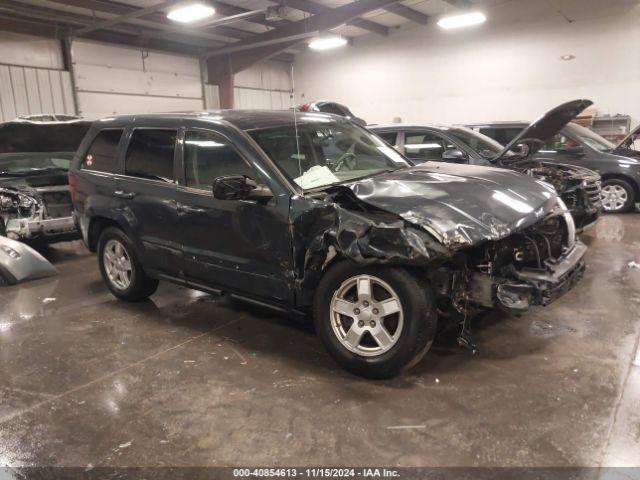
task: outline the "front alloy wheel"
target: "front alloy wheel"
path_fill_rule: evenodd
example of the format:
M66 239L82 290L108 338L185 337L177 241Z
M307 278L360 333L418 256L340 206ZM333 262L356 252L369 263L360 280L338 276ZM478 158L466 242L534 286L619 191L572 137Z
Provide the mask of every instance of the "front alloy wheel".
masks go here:
M331 303L333 331L342 345L351 352L364 356L375 356L383 354L389 350L397 343L403 328L403 311L399 297L390 285L378 278L368 275L359 275L347 279L334 294Z
M314 322L316 331L330 355L343 367L354 374L370 378L390 378L416 364L428 350L436 333L437 316L432 293L428 283L423 276L401 268L377 266L359 266L347 261L341 261L330 267L324 274L316 288L313 303Z
M603 208L605 212L614 213L622 213L631 209L635 200L635 191L629 182L624 179L618 178L608 178L602 182L602 186L601 195Z

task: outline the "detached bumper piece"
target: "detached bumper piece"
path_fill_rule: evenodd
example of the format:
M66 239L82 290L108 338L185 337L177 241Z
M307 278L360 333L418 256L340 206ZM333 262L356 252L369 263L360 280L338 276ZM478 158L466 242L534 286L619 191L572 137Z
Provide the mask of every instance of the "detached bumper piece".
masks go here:
M31 239L40 237L51 238L66 236L76 238L80 238L78 234L72 217L61 217L63 218L44 219L34 218L28 219L24 218L20 219L10 219L7 223L6 230L9 237L16 239Z
M24 281L52 276L58 273L56 269L45 258L32 248L23 243L1 236L0 237L0 285L13 285Z
M496 306L512 312L524 312L534 305L546 306L559 298L574 287L582 277L586 268L584 258L587 248L583 243L577 242L567 254L559 259L545 261L545 269L525 269L513 272L513 279L500 279L492 278L486 275L475 275L472 281L471 299L481 305L489 307Z

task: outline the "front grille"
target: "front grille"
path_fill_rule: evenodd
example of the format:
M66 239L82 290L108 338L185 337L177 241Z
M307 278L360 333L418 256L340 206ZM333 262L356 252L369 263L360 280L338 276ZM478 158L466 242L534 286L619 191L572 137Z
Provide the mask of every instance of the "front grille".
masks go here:
M52 219L68 217L72 216L72 205L70 193L67 191L55 191L51 192L46 192L40 193L45 207L45 218Z

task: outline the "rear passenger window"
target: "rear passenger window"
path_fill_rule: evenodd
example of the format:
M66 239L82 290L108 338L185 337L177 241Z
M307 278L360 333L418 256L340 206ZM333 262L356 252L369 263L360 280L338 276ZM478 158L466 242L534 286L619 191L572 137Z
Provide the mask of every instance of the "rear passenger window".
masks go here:
M117 160L116 156L117 152L117 148L124 129L108 129L100 131L89 148L86 155L81 168L91 170L109 173L115 173L117 166Z
M391 146L396 146L396 139L397 135L396 132L387 132L385 133L378 133L377 135L380 137Z
M174 158L177 130L151 129L134 129L127 152L125 162L125 175L170 182L174 182Z
M187 131L185 135L184 156L186 186L205 190L211 190L214 179L223 176L243 175L256 180L258 179L255 171L231 145L225 138L213 132L195 131Z

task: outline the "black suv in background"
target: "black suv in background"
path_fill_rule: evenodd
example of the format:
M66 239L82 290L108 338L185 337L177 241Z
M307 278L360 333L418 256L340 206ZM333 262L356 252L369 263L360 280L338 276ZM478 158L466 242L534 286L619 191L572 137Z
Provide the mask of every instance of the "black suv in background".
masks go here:
M470 319L474 312L494 307L522 313L532 305L546 305L574 286L583 274L585 246L576 239L574 223L551 186L511 171L471 166L436 164L416 167L376 136L345 118L319 113L226 111L183 114L128 116L96 122L83 141L73 161L69 177L76 221L89 248L97 252L101 274L112 293L122 300L139 301L154 293L160 278L208 292L222 292L290 312L313 313L316 330L331 355L349 371L369 377L389 377L414 364L427 352L435 335L439 312Z
M602 176L602 203L605 212L620 213L630 210L640 200L640 153L629 148L635 138L633 134L617 145L586 128L575 123L570 123L558 133L547 139L534 158L542 161L574 165L597 171ZM503 145L507 145L517 137L528 124L524 122L491 122L480 124L472 124L468 127L496 140Z

